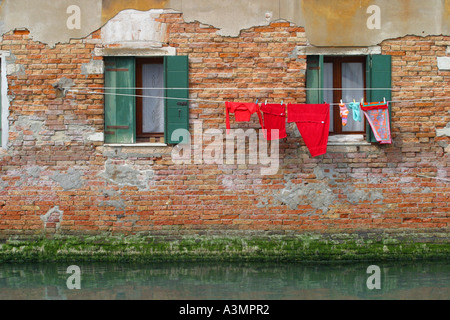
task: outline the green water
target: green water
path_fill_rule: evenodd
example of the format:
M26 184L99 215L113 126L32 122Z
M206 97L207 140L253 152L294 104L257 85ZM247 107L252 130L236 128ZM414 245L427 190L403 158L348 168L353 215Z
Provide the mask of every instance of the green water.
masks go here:
M68 267L75 264L0 264L0 299L37 300L89 300L93 299L110 300L271 300L375 299L402 300L418 299L447 300L450 296L450 261L435 261L433 262L381 262L342 264L291 264L261 263L192 263L118 264L84 263L77 264L81 269L80 290L71 290L67 288L67 280L71 275L66 272ZM380 289L368 289L367 280L372 275L367 273L367 268L371 265L377 265L380 269Z

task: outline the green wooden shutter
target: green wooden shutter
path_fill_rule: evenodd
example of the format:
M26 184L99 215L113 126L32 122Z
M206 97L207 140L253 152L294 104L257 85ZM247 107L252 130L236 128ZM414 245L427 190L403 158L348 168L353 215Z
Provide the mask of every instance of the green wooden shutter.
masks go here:
M177 129L184 129L189 130L189 92L188 88L189 84L188 67L188 56L166 56L164 60L165 74L165 87L166 85L165 95L167 99L165 99L165 141L169 144L175 144L179 143L183 140L185 141L186 137L172 140L172 133Z
M130 144L136 142L135 97L135 61L134 57L109 57L105 59L105 87L110 89L105 89L105 143L117 143ZM129 89L117 89L119 88L131 88Z
M306 86L307 87L306 98L306 104L319 104L323 103L323 67L323 56L316 55L307 56Z
M2 90L1 92L2 86L2 81L1 63L1 59L0 61L0 149L2 146L2 122L3 118L2 111Z
M379 90L367 90L367 94L366 96L367 102L379 102L384 100L389 101L391 100L391 88L392 84L391 71L391 56L387 55L368 55L366 63L366 87L372 89L381 89ZM366 121L366 138L368 142L377 142L370 126ZM391 107L389 106L390 120L391 118Z

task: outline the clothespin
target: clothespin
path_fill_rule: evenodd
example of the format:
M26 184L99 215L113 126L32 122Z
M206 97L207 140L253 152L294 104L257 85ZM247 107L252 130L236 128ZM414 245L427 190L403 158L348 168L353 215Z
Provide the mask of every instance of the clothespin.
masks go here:
M257 98L256 103L257 105L259 100Z
M364 98L361 99L361 103L363 106L364 102Z
M353 99L353 103L356 103L355 99Z
M284 103L284 100L282 100L281 105L285 104Z
M265 105L267 105L267 98L265 101Z
M342 99L340 99L340 103L342 106L343 102Z
M383 100L385 104L386 102L386 100L384 96Z

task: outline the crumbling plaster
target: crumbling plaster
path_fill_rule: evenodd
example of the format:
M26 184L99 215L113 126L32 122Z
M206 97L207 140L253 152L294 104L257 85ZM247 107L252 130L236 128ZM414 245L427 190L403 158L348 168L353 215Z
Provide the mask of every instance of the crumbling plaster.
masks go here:
M428 1L412 0L385 1L381 0L362 0L358 1L340 0L317 0L313 1L297 0L235 0L231 3L220 0L134 0L128 1L114 0L61 0L54 2L43 0L2 0L0 7L0 35L15 29L29 29L34 40L53 46L57 43L65 43L74 38L83 38L102 27L120 12L127 9L146 11L153 9L168 9L182 12L186 22L196 21L219 28L218 34L226 36L238 36L241 30L256 26L263 26L278 20L285 20L304 27L310 44L317 46L369 46L378 44L385 39L408 35L417 35L422 36L448 34L449 26L450 0L432 0ZM379 7L379 28L365 27L373 14L372 5ZM78 11L74 10L75 5Z
M97 133L95 128L88 125L84 125L72 124L66 125L64 130L47 130L44 119L38 116L21 115L14 121L13 121L9 131L11 138L8 143L12 145L22 145L24 141L35 141L38 143L44 143L47 141L52 141L56 144L63 144L70 141L97 141L102 138L103 135ZM23 131L31 131L32 134L25 135Z
M326 170L318 166L314 170L315 180L306 180L300 183L292 181L298 179L297 175L285 175L284 180L286 181L284 189L274 190L265 196L260 196L260 201L257 206L262 208L269 206L286 206L292 210L296 210L301 206L313 207L314 211L306 210L304 215L322 214L326 214L339 202L346 201L351 205L355 205L367 201L373 203L384 199L382 192L377 190L356 188L351 185L346 185L339 188L345 198L339 197L338 193L335 192L338 182L336 181L338 174L331 169ZM367 181L368 184L374 181Z

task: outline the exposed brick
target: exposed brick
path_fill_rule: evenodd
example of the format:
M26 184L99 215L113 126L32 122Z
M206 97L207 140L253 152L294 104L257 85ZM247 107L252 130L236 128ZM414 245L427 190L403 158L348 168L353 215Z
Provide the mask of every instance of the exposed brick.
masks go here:
M326 155L312 159L294 125L288 132L289 137L280 141L280 171L274 176L260 176L260 165L211 165L197 164L174 166L169 154L158 150L130 151L132 155L123 160L124 152L106 155L104 143L85 139L89 134L104 132L104 95L96 93L69 93L63 98L57 97L52 85L63 77L72 79L76 87L93 88L104 87L104 75L81 75L82 64L103 59L94 55L95 46L91 40L101 41L101 29L85 39L75 39L52 48L30 39L28 31L17 30L4 34L0 50L10 50L25 70L25 74L8 75L11 96L9 123L14 130L9 134L11 145L6 155L0 154L0 237L22 234L23 230L44 230L44 225L39 218L57 205L63 216L46 223L47 232L91 234L104 232L125 234L140 232L173 236L202 233L217 234L296 234L306 232L354 232L371 229L391 230L448 228L450 192L445 180L423 178L416 175L448 179L449 157L442 147L450 142L449 137L436 137L436 128L444 128L450 121L448 101L432 100L448 96L450 73L438 71L435 56L443 56L450 40L448 36L406 37L387 40L381 43L382 53L392 55L393 100L416 100L430 97L430 101L398 102L392 104L393 145L330 146ZM197 118L202 120L204 129L225 129L224 104L215 101L260 101L305 103L305 82L306 56L291 57L296 47L307 43L305 29L283 21L245 30L237 37L222 37L217 34L217 29L197 23L185 23L180 13L165 13L156 20L167 24L167 46L177 47L177 54L190 56L190 97L208 101L192 102L190 112L191 125ZM99 177L110 160L117 166L130 166L138 173L153 169L153 177L146 181L148 188L114 183ZM50 178L56 174L66 174L71 167L81 173L81 186L67 190ZM308 194L294 194L300 199L292 207L281 201L279 195L293 190L304 190ZM233 128L260 128L255 115L249 123L232 123ZM313 201L332 199L325 209ZM87 132L76 132L81 128L90 128Z

